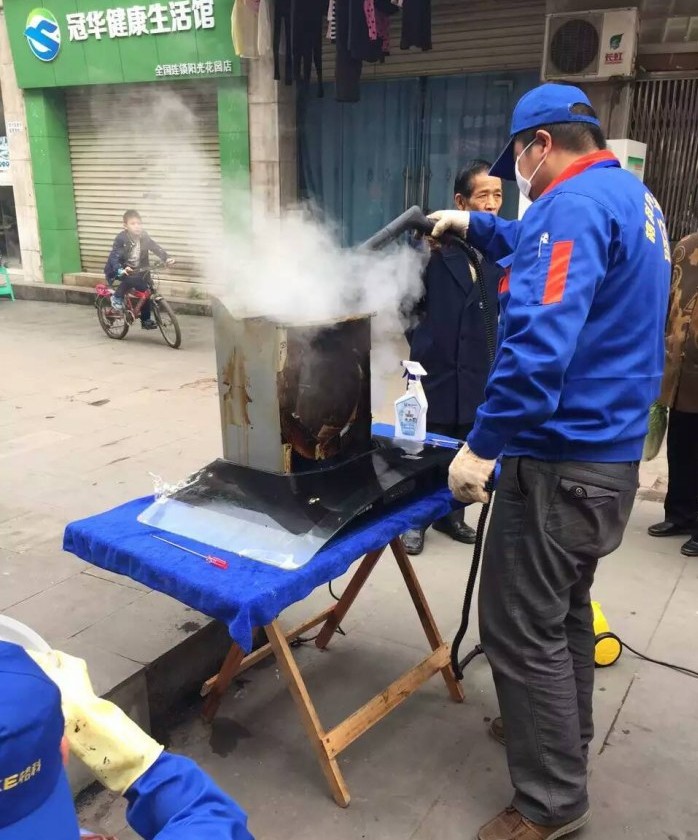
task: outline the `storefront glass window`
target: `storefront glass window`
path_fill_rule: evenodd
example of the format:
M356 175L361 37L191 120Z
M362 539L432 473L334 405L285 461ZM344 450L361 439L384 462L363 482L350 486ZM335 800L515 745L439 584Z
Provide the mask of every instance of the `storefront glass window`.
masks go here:
M21 267L21 259L13 190L8 186L0 186L0 260L10 267Z

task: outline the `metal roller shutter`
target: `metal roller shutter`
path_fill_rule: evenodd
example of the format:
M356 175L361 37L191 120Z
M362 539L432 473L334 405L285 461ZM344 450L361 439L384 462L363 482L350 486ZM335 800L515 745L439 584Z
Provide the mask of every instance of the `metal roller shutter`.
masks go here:
M543 52L546 4L543 0L462 0L432 0L432 51L424 52L415 49L400 51L400 14L393 18L391 29L391 54L382 65L364 63L362 77L366 80L377 78L458 74L481 71L538 69L541 65ZM334 79L335 47L327 41L323 54L324 68L328 79Z
M139 210L150 235L177 259L177 266L165 276L180 281L203 282L202 267L210 250L222 237L222 206L216 88L215 84L179 84L101 86L66 90L66 107L81 259L83 271L101 273L114 236L120 230L123 211L131 208Z

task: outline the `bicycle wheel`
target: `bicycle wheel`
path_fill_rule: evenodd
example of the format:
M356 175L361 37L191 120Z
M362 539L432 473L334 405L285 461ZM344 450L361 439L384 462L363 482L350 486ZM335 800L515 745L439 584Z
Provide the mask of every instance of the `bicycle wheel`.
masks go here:
M100 297L97 305L98 319L101 326L108 337L118 340L123 339L129 331L129 325L124 311L120 311L113 308L109 297Z
M165 341L171 348L176 349L180 347L182 338L179 324L175 314L170 305L163 298L153 299L151 301L153 315Z

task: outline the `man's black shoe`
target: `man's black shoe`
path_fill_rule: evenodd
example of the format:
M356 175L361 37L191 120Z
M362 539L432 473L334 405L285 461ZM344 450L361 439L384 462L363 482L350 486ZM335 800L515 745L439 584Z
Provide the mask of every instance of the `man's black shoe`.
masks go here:
M466 544L474 544L476 539L476 532L470 527L463 522L456 523L449 519L444 520L439 520L433 524L434 530L447 535L456 541Z
M673 536L693 534L696 526L695 523L676 523L667 520L648 527L648 535L655 537L669 537Z
M684 544L681 548L681 553L686 556L691 557L698 557L698 535Z
M142 321L141 324L142 329L151 330L158 329L158 326L156 322L152 320L148 320L146 321Z
M416 556L422 553L424 547L425 529L412 529L402 534L402 540L405 550L408 555Z

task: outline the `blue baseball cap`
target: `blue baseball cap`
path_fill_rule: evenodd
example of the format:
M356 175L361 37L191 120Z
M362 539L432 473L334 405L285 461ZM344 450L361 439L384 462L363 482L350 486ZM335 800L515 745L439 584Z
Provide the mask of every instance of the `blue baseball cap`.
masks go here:
M0 641L0 840L77 840L80 834L72 796L65 772L60 749L64 726L59 689L20 646Z
M572 106L583 104L592 107L589 99L581 89L570 85L547 83L541 85L526 93L518 102L513 112L509 142L490 170L490 175L511 181L516 180L515 171L514 138L521 132L547 125L576 122L588 123L600 127L600 122L596 117L571 113Z

